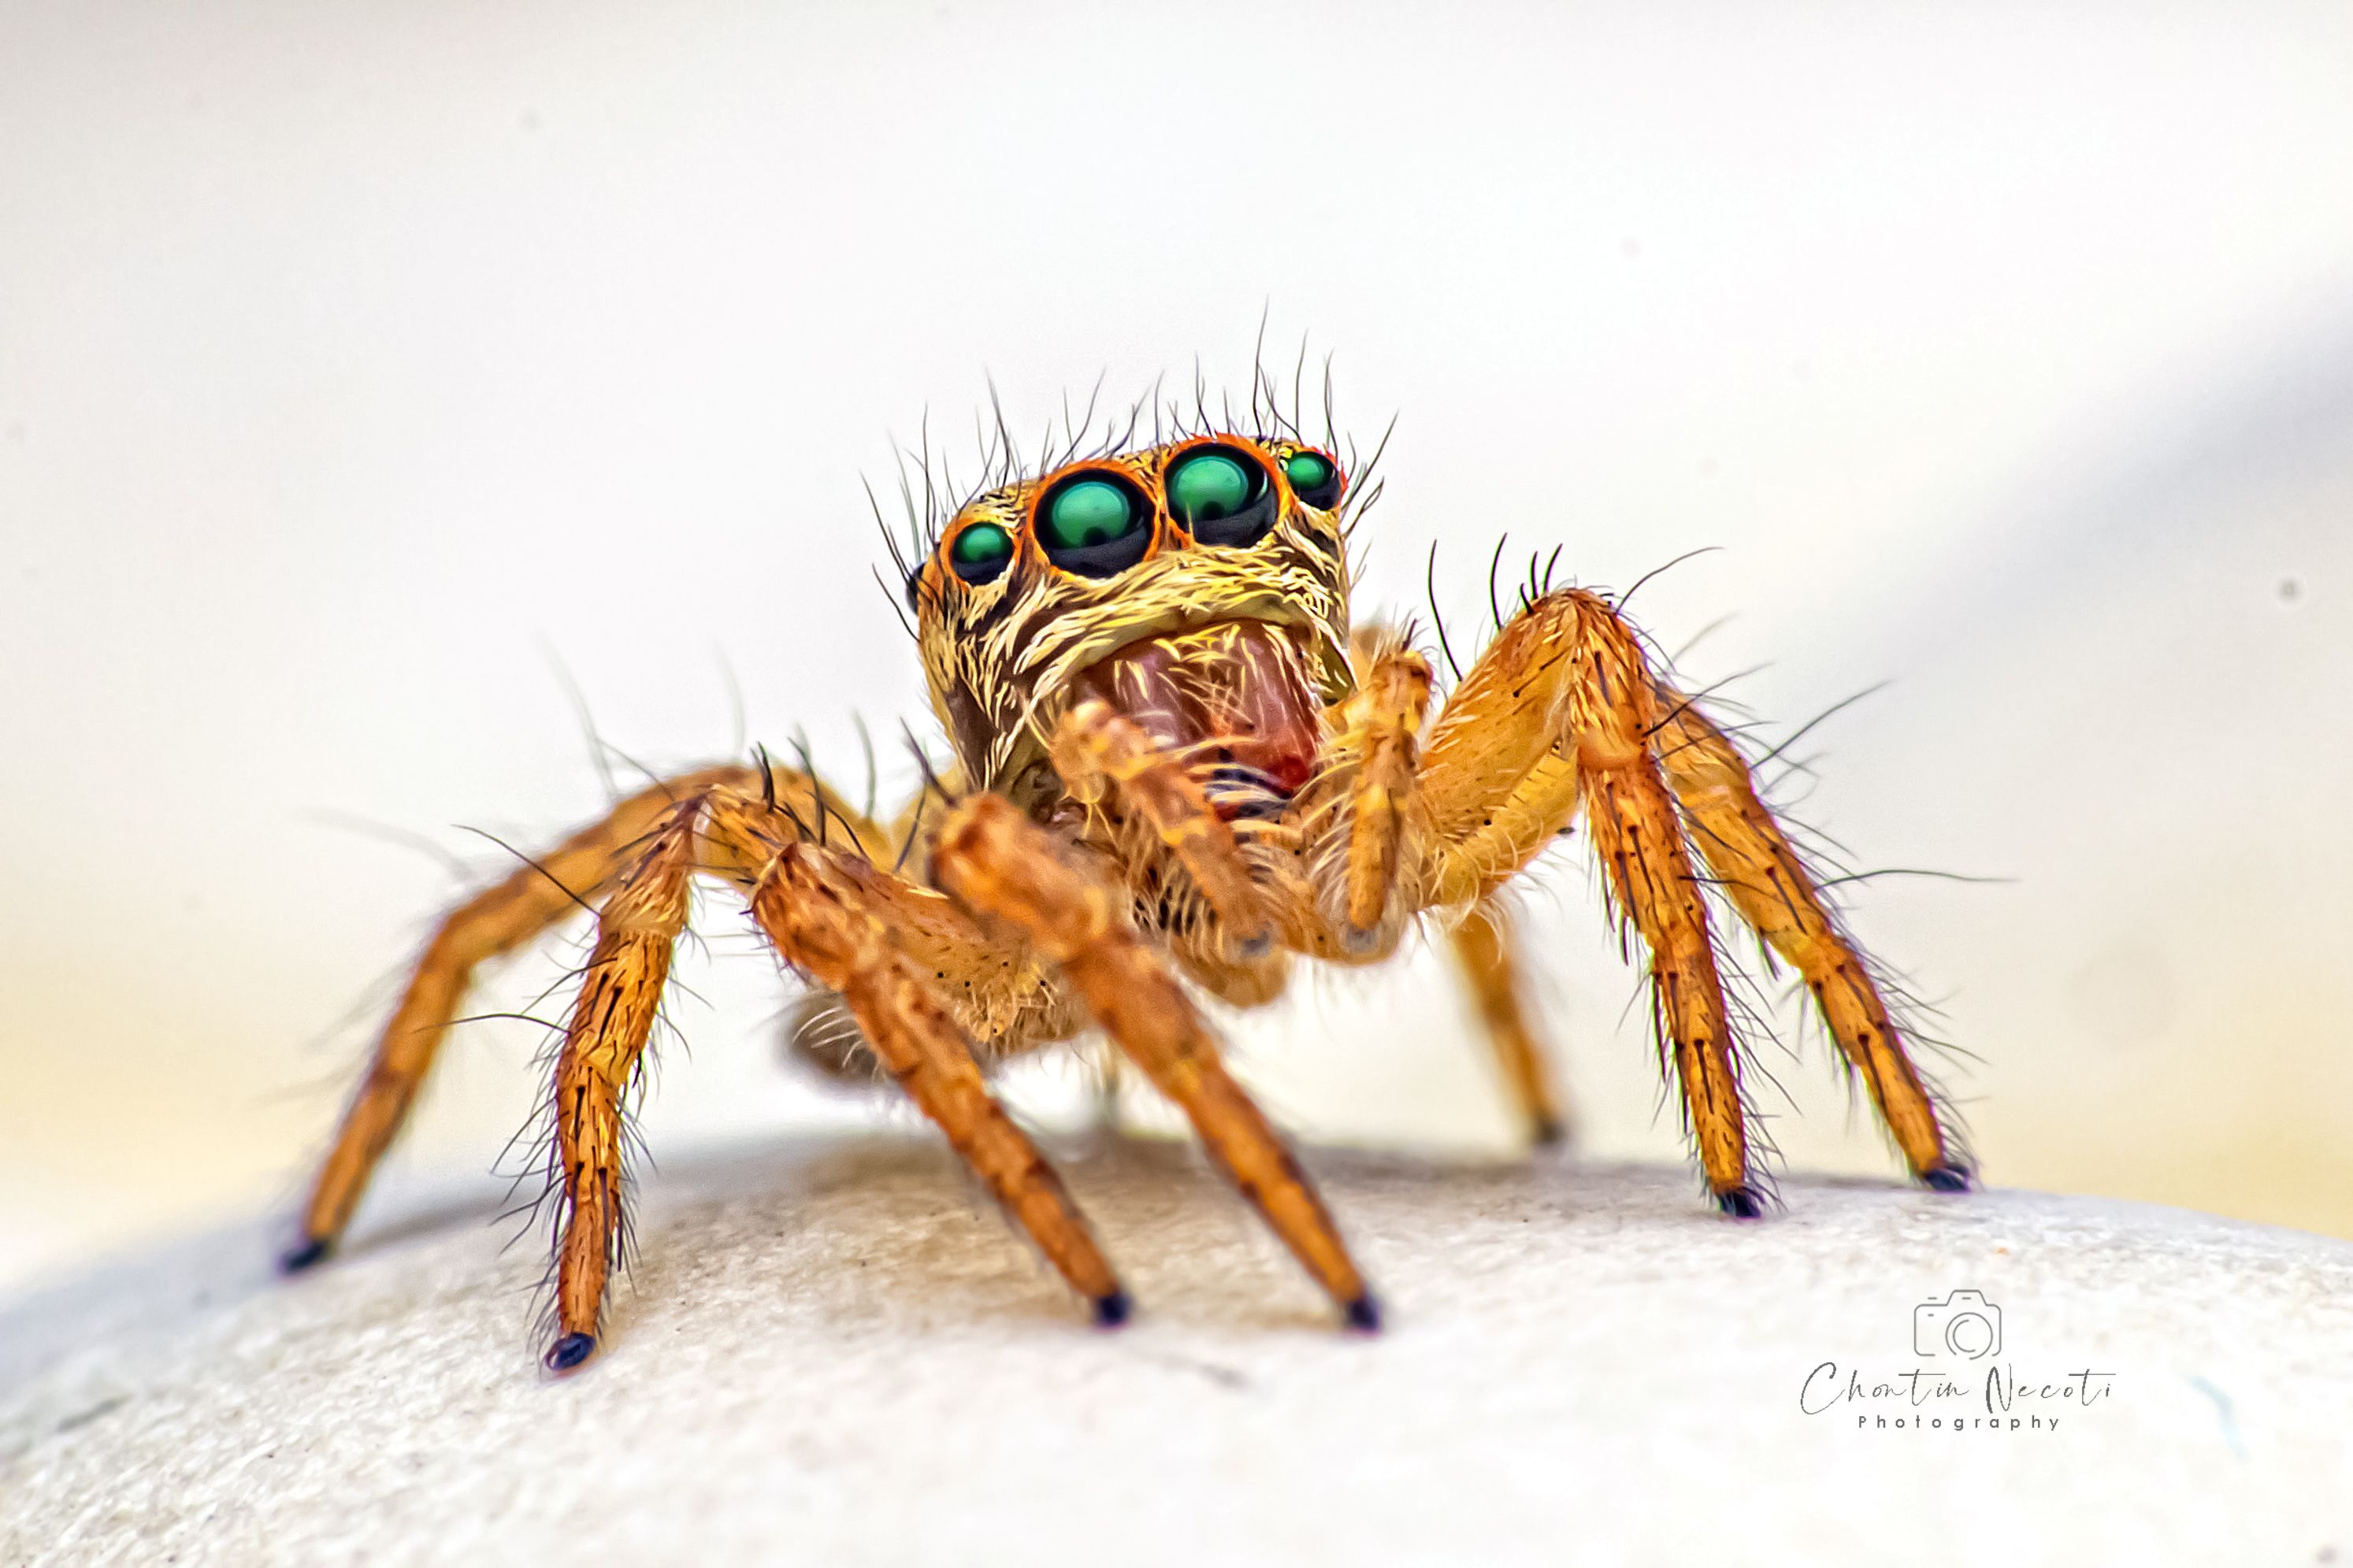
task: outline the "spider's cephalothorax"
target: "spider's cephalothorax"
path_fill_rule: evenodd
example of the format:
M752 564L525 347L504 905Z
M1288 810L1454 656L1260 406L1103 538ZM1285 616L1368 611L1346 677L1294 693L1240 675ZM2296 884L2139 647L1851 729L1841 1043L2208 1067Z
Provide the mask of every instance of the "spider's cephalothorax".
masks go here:
M921 650L934 704L968 781L1030 804L1059 789L1047 757L1055 723L1074 702L1121 686L1103 668L1148 644L1164 651L1154 667L1193 686L1229 688L1238 706L1266 705L1269 718L1317 713L1349 689L1346 547L1339 512L1343 479L1331 457L1293 442L1211 436L1082 463L992 491L961 508L910 582ZM1283 761L1312 764L1316 737L1312 732L1284 737L1299 750ZM1208 710L1200 719L1247 721L1253 714Z
M475 965L535 937L583 900L598 905L598 931L556 1062L549 1177L563 1214L549 1366L566 1371L591 1354L622 1237L624 1115L698 874L733 883L763 936L809 985L802 1042L888 1075L934 1120L1102 1323L1124 1321L1129 1299L1050 1167L988 1091L989 1064L1092 1026L1187 1115L1208 1150L1355 1327L1377 1325L1374 1299L1298 1160L1224 1066L1195 988L1247 1006L1280 994L1294 962L1377 963L1419 920L1444 928L1534 1140L1559 1137L1563 1113L1524 1011L1506 894L1524 868L1581 817L1617 918L1647 951L1653 1025L1674 1066L1708 1192L1725 1214L1752 1218L1765 1207L1749 1149L1738 1014L1727 1005L1717 922L1736 917L1795 970L1917 1180L1942 1191L1968 1185L1968 1166L1867 962L1753 784L1739 747L1666 677L1610 598L1538 582L1434 711L1432 668L1402 635L1350 626L1344 474L1333 452L1290 438L1202 435L1008 479L963 506L931 536L906 584L933 700L957 762L893 819L869 818L806 771L758 763L702 769L649 788L448 916L423 953L314 1187L289 1267L316 1262L339 1237L376 1161L403 1121Z

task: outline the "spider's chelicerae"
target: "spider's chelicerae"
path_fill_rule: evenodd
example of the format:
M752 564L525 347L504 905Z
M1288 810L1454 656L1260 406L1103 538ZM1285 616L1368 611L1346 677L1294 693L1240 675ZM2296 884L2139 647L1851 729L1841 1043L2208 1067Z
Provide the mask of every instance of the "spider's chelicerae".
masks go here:
M1761 1214L1708 885L1797 973L1919 1182L1963 1191L1969 1171L1865 960L1756 788L1742 752L1690 697L1672 688L1616 603L1597 591L1535 586L1433 711L1433 668L1398 633L1350 626L1347 533L1360 505L1335 450L1276 418L1269 435L1208 434L1057 460L998 483L924 531L906 586L931 696L955 756L894 819L871 819L808 773L769 763L703 768L650 787L448 914L424 950L314 1184L287 1268L323 1258L408 1111L476 965L537 938L584 900L598 906L596 937L554 1066L552 1179L562 1204L550 1368L567 1371L590 1356L623 1234L624 1116L698 874L732 883L775 952L810 984L801 1038L850 1040L928 1115L1103 1325L1125 1320L1130 1299L1050 1166L989 1092L990 1064L1095 1027L1185 1112L1211 1156L1356 1329L1378 1326L1377 1302L1310 1179L1276 1129L1228 1072L1193 992L1247 1006L1279 995L1297 962L1378 963L1425 918L1445 928L1535 1139L1557 1138L1562 1118L1522 1007L1513 933L1497 897L1580 814L1614 909L1647 948L1653 1020L1679 1078L1707 1190L1727 1215Z

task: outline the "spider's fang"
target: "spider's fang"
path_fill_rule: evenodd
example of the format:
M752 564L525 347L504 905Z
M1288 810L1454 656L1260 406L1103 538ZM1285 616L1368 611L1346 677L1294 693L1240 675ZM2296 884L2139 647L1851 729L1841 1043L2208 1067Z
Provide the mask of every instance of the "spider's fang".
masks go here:
M1132 1300L1124 1289L1115 1289L1107 1294L1097 1298L1092 1302L1093 1320L1097 1327L1107 1329L1120 1327L1127 1322L1133 1312Z
M1923 1185L1938 1193L1957 1194L1970 1192L1975 1185L1972 1174L1966 1167L1951 1164L1934 1166L1919 1173L1919 1179Z
M277 1261L280 1273L290 1274L301 1272L324 1260L332 1249L332 1243L325 1238L306 1237L302 1240L281 1254Z
M1350 1330L1368 1334L1380 1332L1382 1326L1381 1310L1374 1298L1367 1294L1359 1297L1346 1304L1345 1310L1345 1324Z
M594 1352L596 1342L593 1335L580 1332L565 1334L555 1342L544 1356L544 1363L550 1372L565 1373L577 1367Z
M1766 1211L1765 1200L1754 1188L1744 1184L1715 1194L1715 1200L1719 1210L1727 1216L1736 1219L1752 1220L1764 1217Z

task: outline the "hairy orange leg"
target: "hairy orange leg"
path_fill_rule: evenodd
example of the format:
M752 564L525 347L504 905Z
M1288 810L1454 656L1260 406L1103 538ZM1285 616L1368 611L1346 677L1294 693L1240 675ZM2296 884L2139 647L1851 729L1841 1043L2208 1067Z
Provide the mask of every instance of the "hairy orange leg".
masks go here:
M688 880L698 870L719 870L748 888L751 914L782 957L840 996L884 1069L942 1130L1013 1219L1108 1326L1127 1317L1126 1295L1050 1167L989 1094L965 1034L894 940L888 900L874 895L881 874L860 854L834 853L803 837L810 829L740 788L718 787L681 805L609 896L557 1066L555 1162L565 1205L556 1286L558 1337L546 1356L551 1370L570 1371L594 1352L607 1285L622 1238L622 1102L650 1030L676 939L686 924Z
M1085 1025L1083 1010L1047 962L1027 946L983 925L945 894L920 886L861 856L841 854L828 859L828 879L886 925L892 944L925 980L930 992L947 1010L966 1037L985 1044L992 1055L1010 1054L1071 1037ZM766 868L763 861L745 866L730 863L723 868L748 892ZM832 995L831 989L819 983L819 994Z
M625 1222L623 1101L647 1044L670 971L676 939L686 926L695 853L695 816L702 802L698 795L674 809L641 854L618 879L599 910L597 940L584 973L554 1070L555 1128L551 1160L562 1205L557 1259L556 1311L559 1336L545 1358L552 1371L578 1365L593 1350L610 1271L621 1258Z
M1116 1326L1129 1315L1129 1299L1053 1169L989 1092L970 1044L913 963L891 941L889 921L860 895L857 879L842 877L839 858L807 844L786 845L753 893L753 917L788 961L840 994L884 1069L941 1130L999 1204L1072 1289L1087 1298L1098 1323Z
M1244 959L1261 957L1273 942L1261 897L1229 826L1218 814L1180 760L1157 746L1141 728L1100 700L1089 700L1071 709L1056 727L1050 751L1052 763L1075 800L1092 806L1114 793L1123 805L1143 819L1184 868L1221 923L1236 933L1236 945Z
M1694 841L1728 898L1751 927L1803 977L1838 1047L1860 1075L1914 1174L1940 1191L1966 1191L1970 1178L1966 1164L1953 1156L1941 1119L1860 952L1841 929L1814 879L1756 792L1749 768L1734 743L1687 699L1662 688L1659 699L1669 713L1659 731L1660 752L1668 780L1694 826Z
M1762 1213L1762 1202L1750 1181L1736 1044L1708 913L1653 740L1660 720L1653 679L1637 638L1606 599L1585 590L1568 590L1540 596L1504 630L1461 683L1433 728L1419 784L1445 862L1435 882L1439 895L1475 896L1533 854L1582 805L1615 909L1646 944L1655 1026L1675 1064L1704 1173L1718 1206L1741 1218Z
M1011 924L1058 966L1107 1035L1189 1119L1209 1153L1312 1276L1342 1307L1351 1327L1377 1328L1378 1309L1321 1200L1279 1132L1226 1070L1209 1030L1179 983L1135 931L1128 912L1132 893L1085 863L1004 798L982 794L965 800L944 824L934 853L934 879L965 904Z
M1456 925L1451 934L1452 949L1512 1096L1533 1142L1539 1145L1556 1144L1566 1137L1567 1121L1550 1068L1527 1018L1512 923L1502 907L1483 900Z
M326 1256L347 1225L372 1173L401 1129L477 967L536 938L603 892L626 866L630 846L653 829L678 800L715 784L757 780L754 770L723 766L670 779L619 802L605 818L578 831L536 861L472 897L446 916L420 954L399 1001L378 1037L366 1076L350 1102L304 1207L297 1240L280 1260L289 1270L308 1267Z

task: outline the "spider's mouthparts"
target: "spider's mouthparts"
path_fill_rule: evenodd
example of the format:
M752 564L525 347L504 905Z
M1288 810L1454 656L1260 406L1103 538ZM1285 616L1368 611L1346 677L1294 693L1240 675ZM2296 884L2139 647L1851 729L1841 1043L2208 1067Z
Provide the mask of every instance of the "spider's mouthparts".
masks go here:
M1295 792L1265 771L1237 763L1223 763L1214 765L1201 780L1203 790L1218 815L1226 821L1279 819Z
M1311 774L1322 742L1320 710L1307 655L1295 631L1261 621L1234 619L1135 642L1078 674L1072 700L1098 699L1136 724L1166 752L1187 757L1219 816L1228 821L1280 816Z

